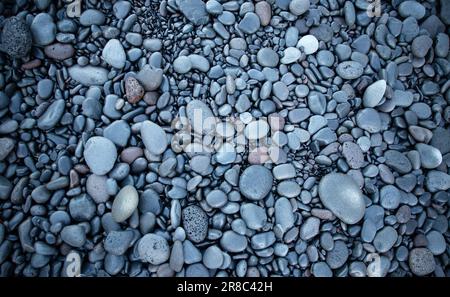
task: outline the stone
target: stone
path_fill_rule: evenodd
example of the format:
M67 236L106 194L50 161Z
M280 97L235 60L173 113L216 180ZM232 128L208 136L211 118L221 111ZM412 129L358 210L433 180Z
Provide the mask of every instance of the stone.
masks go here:
M248 244L247 239L246 237L235 232L231 230L226 230L223 234L220 240L220 244L223 249L229 252L234 253L238 253L242 252L246 249Z
M375 109L371 108L365 108L360 110L359 110L356 116L356 122L359 127L364 130L365 130L370 133L376 133L380 132L381 128L381 119L379 114Z
M82 25L87 27L93 25L97 25L99 26L104 24L106 19L104 13L98 10L92 9L86 9L81 15L79 19L79 20L81 24Z
M203 102L199 100L192 100L187 104L186 109L186 113L189 121L194 131L203 135L208 134L215 131L216 123L215 118L211 110L208 105Z
M206 201L208 204L209 205L214 208L220 208L224 206L228 201L227 196L223 191L216 189L214 190L213 190L206 195Z
M46 13L41 13L36 15L33 20L30 27L31 33L34 41L37 45L44 46L51 44L55 40L56 34L56 26L51 15Z
M83 85L88 86L103 85L108 79L108 73L106 69L99 67L93 66L87 65L89 66L82 67L79 65L75 65L67 69L69 74L72 79L82 84Z
M256 120L258 121L253 121L248 124L245 128L244 133L245 137L250 140L255 140L264 138L268 133L269 131L269 127L268 123L264 120Z
M386 185L381 188L380 193L380 203L383 207L383 208L391 210L397 209L400 203L401 198L401 194L399 190L394 186L392 185Z
M107 235L104 242L104 247L105 251L114 255L119 256L125 254L125 253L130 246L132 241L134 237L134 235L132 231L126 230L128 231L110 231Z
M200 207L196 205L190 205L182 210L182 219L183 225L187 235L188 239L196 243L200 243L206 238L208 230L208 217L204 211Z
M252 34L256 32L260 27L261 26L260 19L255 13L251 12L247 12L241 20L238 25L238 28L242 31L247 34Z
M365 107L369 107L372 108L376 106L380 103L384 96L384 94L386 90L386 81L384 80L379 80L375 82L368 86L364 92L363 99L363 103Z
M436 148L430 145L429 145L422 143L417 143L415 147L418 152L419 152L420 156L421 166L424 168L429 169L433 169L438 167L442 162L442 155L440 151Z
M314 35L306 35L301 38L300 39L297 44L297 48L299 48L307 55L313 54L314 53L318 50L319 46L319 43L317 39ZM308 2L310 1L308 0L307 0Z
M434 272L436 265L434 257L430 250L426 248L415 248L410 251L409 256L408 263L412 273L418 276L424 276Z
M139 201L139 195L135 188L131 185L127 185L120 190L114 199L111 209L111 213L114 220L119 223L123 222L129 218L137 208Z
M296 62L300 59L301 55L301 51L295 47L289 47L284 50L284 55L281 60L281 63L286 65L291 64Z
M2 30L1 39L0 50L3 51L9 55L14 58L19 58L26 57L29 53L31 49L32 45L32 35L29 27L25 21L18 17L10 17L4 21Z
M265 225L267 221L267 217L266 212L263 208L253 203L244 203L240 208L240 214L242 218L245 222L248 228L255 230L259 230L260 229Z
M0 161L1 161L5 160L8 155L14 150L15 144L14 140L10 138L6 137L2 138L0 138Z
M303 14L309 10L310 6L310 0L291 0L289 4L289 11L293 14L297 16L299 16Z
M419 58L424 58L432 46L433 45L433 41L432 40L429 36L425 35L421 35L413 39L411 46L411 50L414 55Z
M90 138L86 143L83 155L86 163L94 174L100 175L104 175L110 171L113 167L117 158L117 150L113 142L108 139L104 137L96 136Z
M446 251L447 247L446 239L444 237L440 232L433 230L426 234L427 242L428 242L427 247L431 252L432 254L437 256L442 254Z
M165 131L158 125L150 121L145 121L141 123L141 128L140 130L142 139L146 149L151 153L155 155L159 155L163 153L166 149L168 145L167 137Z
M341 240L337 240L334 244L334 246L332 250L328 252L327 253L326 257L326 261L330 268L333 269L337 269L343 266L346 262L349 256L349 251L345 243Z
M116 39L110 39L106 44L103 49L102 53L102 57L105 61L107 63L113 67L120 69L122 69L125 65L126 59L126 55L122 45L120 41Z
M394 245L397 240L397 236L398 236L397 232L394 228L390 226L387 226L382 229L378 231L373 241L373 244L376 250L381 253L384 253L390 250Z
M137 74L135 78L139 81L142 86L144 87L145 91L153 91L157 90L160 86L162 82L163 78L163 73L162 69L157 68L153 68L153 67L147 64L142 67L142 68Z
M411 16L418 20L423 18L425 15L426 11L424 6L420 3L416 1L403 1L398 7L398 11L400 15L404 18L410 17Z
M86 240L86 235L84 230L82 226L76 225L69 225L62 228L60 236L61 236L61 240L71 246L76 248L80 248L85 244Z
M275 67L279 64L279 59L278 55L273 49L269 48L263 48L259 50L257 54L257 58L258 64L264 67Z
M242 194L247 198L251 200L260 200L264 198L268 194L272 188L273 178L271 171L265 167L261 165L251 165L243 171L240 177L239 182L239 189Z
M192 64L190 59L186 56L180 56L174 60L172 65L175 72L181 74L185 74L189 72L192 68Z
M196 26L203 25L207 24L209 20L209 17L207 12L205 3L201 0L176 0L176 5L177 3L178 8L185 17Z
M89 221L94 217L96 210L96 206L88 194L83 194L71 199L69 203L69 211L70 215L74 220L79 221L86 222L84 221Z
M125 91L127 100L132 104L134 104L138 102L143 98L145 93L144 89L136 78L132 77L128 77L125 81Z
M342 146L342 153L346 161L350 168L354 169L358 169L362 167L364 164L364 155L359 145L353 142L346 141Z
M294 225L295 221L294 213L290 201L286 198L282 197L278 199L277 199L274 206L275 210L275 223L280 227L283 232L285 232L290 229Z
M159 265L169 260L170 254L170 248L168 243L166 239L162 236L155 234L152 233L144 235L137 244L137 253L140 259L153 265Z
M363 66L359 63L355 61L345 61L338 64L336 70L337 74L342 78L346 80L352 80L358 78L362 75L364 71Z
M320 219L319 219L315 217L310 217L306 219L306 220L302 225L300 229L300 238L303 240L307 241L313 238L317 235L319 234L320 223Z
M262 26L266 26L269 25L270 22L272 17L272 9L270 4L266 1L260 1L255 4L255 12L258 16L260 18L260 22Z
M412 170L412 166L410 160L403 154L395 150L389 150L384 153L385 160L386 158L385 164L396 171L402 174L404 174L408 173Z
M224 259L222 252L219 247L218 247L214 245L213 246L209 246L205 251L203 255L203 263L207 268L212 269L217 269L221 267L223 263Z
M37 122L37 126L42 130L49 130L55 127L58 123L63 115L66 103L64 99L59 99L54 101L53 101L43 114L38 118Z
M363 218L365 211L365 204L363 196L357 184L350 176L339 173L330 173L323 177L322 178L319 184L319 194L320 200L325 207L332 211L334 215L347 224L355 224Z
M99 175L92 174L87 178L86 183L86 191L98 205L98 203L103 203L109 200L109 195L107 191L106 184L107 178L108 177Z
M210 64L208 60L204 57L200 55L194 54L192 54L188 56L192 66L192 69L194 69L198 70L202 72L208 72L210 68Z
M127 144L131 134L131 130L128 123L126 121L122 120L118 120L116 121L115 121L110 124L104 129L103 136L110 140L116 145L121 147L125 147Z

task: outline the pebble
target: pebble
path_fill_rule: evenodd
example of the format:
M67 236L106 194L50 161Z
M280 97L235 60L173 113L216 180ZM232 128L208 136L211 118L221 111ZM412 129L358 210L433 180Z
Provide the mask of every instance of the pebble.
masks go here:
M79 19L81 25L85 26L98 25L98 26L103 25L106 19L105 15L101 11L93 9L86 9L81 15Z
M193 100L188 103L186 109L187 117L194 131L201 134L208 134L215 130L216 125L214 116L210 108L203 102L199 100Z
M303 14L309 10L310 6L310 0L291 0L289 4L289 9L291 13L297 16L299 16Z
M332 211L334 215L347 224L355 224L363 218L365 211L365 204L363 196L358 186L350 176L338 173L331 173L321 178L319 185L319 196L322 203L325 207Z
M59 99L50 104L50 105L44 113L37 121L37 126L42 130L49 130L55 127L58 123L63 115L65 107L65 103L66 104L64 99Z
M259 50L257 54L257 58L258 64L264 67L275 67L277 66L279 62L279 58L277 53L273 50L269 48L263 48Z
M425 16L426 10L425 12L425 7L420 3L416 1L403 1L398 7L398 11L402 17L406 18L411 16L418 20L423 18Z
M366 131L370 133L376 133L380 132L381 128L381 119L379 114L375 109L371 108L364 108L359 111L356 116L356 122L358 126L359 127Z
M411 45L411 50L414 55L419 58L424 58L432 46L433 45L433 41L432 40L429 36L425 35L420 35L414 39Z
M14 58L19 58L26 57L29 53L31 49L32 45L32 34L29 27L23 19L16 17L11 17L4 21L1 37L2 42L0 45L0 50L3 51L9 55Z
M6 158L11 152L14 148L15 147L15 143L13 139L5 137L6 138L0 138L0 161L2 161L6 159Z
M242 31L247 34L252 34L254 33L260 28L261 24L260 19L255 13L251 12L247 12L241 20L238 25L238 28Z
M86 143L83 155L86 163L94 174L99 175L103 175L109 172L113 167L117 158L117 150L113 142L107 138L98 136L90 137Z
M82 226L76 225L69 225L64 227L61 231L61 240L73 247L80 248L86 243L86 235L84 230Z
M345 61L338 64L336 70L337 74L342 78L347 80L351 80L359 78L363 73L364 70L362 65L359 63L355 61Z
M221 267L223 263L224 259L222 252L219 247L218 247L214 245L209 247L205 250L205 251L203 255L203 263L207 268L212 269L217 269Z
M417 143L415 147L418 152L419 152L420 156L421 166L424 168L429 169L433 169L438 167L442 162L442 155L440 151L436 148L430 145L429 145L422 143Z
M354 169L358 169L364 166L364 156L362 151L359 145L352 142L345 142L342 146L342 153L346 161L350 168Z
M289 47L284 50L284 54L282 58L281 59L281 63L286 65L291 64L296 62L300 59L301 55L301 51L298 49L294 47Z
M431 252L434 255L438 255L442 254L446 251L447 247L446 241L444 237L440 232L436 231L432 230L434 231L430 231L426 236L427 242L428 242L427 247Z
M267 220L267 216L265 210L261 207L253 203L244 203L240 208L240 214L242 218L245 222L248 228L255 230L259 230L260 229L266 224Z
M52 16L46 13L41 13L36 15L31 24L30 28L34 43L41 46L45 46L51 44L55 40L56 34L56 26L53 20Z
M88 86L103 85L108 79L108 73L106 69L99 67L92 66L88 65L89 66L82 67L78 65L75 65L67 69L71 78L83 85Z
M418 276L424 276L429 274L435 271L436 263L433 255L429 249L425 248L415 248L410 251L408 261L411 272Z
M239 188L241 193L247 198L251 200L260 200L264 198L268 194L272 188L273 178L271 171L265 167L261 165L251 165L243 171L239 179Z
M389 150L384 153L385 160L386 158L385 164L396 171L402 174L404 174L408 173L412 170L412 166L410 160L403 154L397 151L393 150Z
M128 101L132 104L134 104L138 102L143 98L145 94L145 90L144 89L136 78L132 77L128 77L125 81L125 87L126 97Z
M206 24L210 20L206 8L206 4L201 0L176 0L176 4L183 15L191 22L197 26Z
M346 245L343 241L339 240L335 241L333 249L331 251L327 252L326 258L326 262L331 269L337 269L343 266L346 262L349 256L349 251Z
M131 185L127 185L120 190L114 199L111 210L111 213L114 220L119 223L123 222L129 218L137 208L139 201L139 195L135 188Z
M373 244L377 251L381 253L384 253L390 250L394 245L397 240L397 236L398 236L397 232L394 228L390 226L387 226L382 229L378 231L373 241Z
M229 252L234 253L239 253L243 251L247 248L248 243L246 237L235 232L231 230L229 230L224 232L220 240L220 244L223 249Z
M301 48L303 52L307 55L313 54L313 53L317 52L317 51L319 47L319 43L317 39L314 35L306 35L301 38L300 39L297 44L297 48Z
M165 131L158 125L150 121L145 121L141 123L141 128L140 130L142 139L146 149L151 153L155 155L159 155L163 153L166 149L168 145L167 137Z
M364 92L363 99L363 103L365 107L367 107L371 108L376 107L380 103L384 96L386 89L387 84L385 80L379 80L369 85Z
M153 91L157 90L160 86L162 82L163 78L163 73L162 69L156 68L151 67L150 65L146 64L137 74L135 78L139 81L142 86L144 87L145 91Z
M317 235L319 234L320 222L319 218L313 217L309 217L302 225L300 229L300 238L303 240L307 241L313 238Z
M104 47L102 52L102 56L106 63L107 63L113 67L120 69L124 67L126 62L126 55L122 45L120 41L116 39L112 39L108 41Z
M260 1L255 4L255 12L258 16L260 20L261 26L265 26L269 25L270 22L272 17L272 8L270 4L268 2L264 1Z
M206 214L199 206L195 205L190 205L182 210L182 219L183 225L187 235L188 239L196 243L200 243L206 238L208 230L208 218Z
M156 234L150 233L145 235L141 238L137 244L137 252L140 259L153 265L159 265L166 262L170 256L170 248L167 240L163 237Z
M400 203L401 199L401 194L400 192L395 186L391 185L387 185L383 187L382 187L380 191L380 202L383 207L383 208L391 210L397 209Z

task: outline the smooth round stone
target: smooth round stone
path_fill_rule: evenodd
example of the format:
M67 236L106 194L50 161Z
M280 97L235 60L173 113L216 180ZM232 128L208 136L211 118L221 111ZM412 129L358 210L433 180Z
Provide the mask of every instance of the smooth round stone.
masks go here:
M44 99L48 99L51 95L53 93L53 89L54 85L53 81L49 79L42 79L44 80L40 80L37 85L37 91L39 96Z
M15 143L13 139L4 137L6 138L0 138L0 161L2 161L11 153L14 148Z
M403 1L398 7L398 11L400 15L404 18L410 17L411 16L418 20L424 17L426 12L425 7L420 3L416 1Z
M191 205L183 209L182 214L182 219L183 225L187 235L188 239L196 243L200 243L206 238L208 230L208 217L204 211L199 206L195 205Z
M326 259L327 264L328 264L331 269L337 269L343 266L346 262L349 256L349 251L346 245L343 241L339 240L334 243L334 247L331 251L327 252Z
M400 203L401 198L401 194L400 192L395 186L391 185L387 185L383 187L382 187L380 191L380 203L383 207L383 208L391 210L396 209L397 209Z
M106 184L107 180L107 176L101 176L93 174L92 174L87 178L86 183L86 189L87 193L91 196L96 203L103 203L107 201L108 201L109 197Z
M172 65L175 72L182 74L188 73L192 68L192 64L190 59L186 56L179 56L179 57L175 59Z
M107 43L103 49L102 54L102 56L106 63L110 65L115 68L122 69L125 65L126 59L126 55L122 45L120 41L116 39L112 39L107 42Z
M363 98L363 103L365 107L374 107L378 105L381 101L384 96L384 94L386 90L386 81L384 80L378 80L367 87L364 93Z
M300 238L303 240L307 241L313 238L317 235L319 234L320 223L320 219L319 219L315 217L309 217L302 225L300 229Z
M206 201L208 204L209 205L214 208L220 208L226 204L228 200L227 197L227 196L223 191L219 190L213 190L207 194L206 197Z
M258 51L257 56L257 60L258 64L264 67L275 67L279 64L279 59L278 55L273 49L269 48L263 48Z
M113 9L114 16L119 19L124 19L129 13L132 7L131 3L127 1L119 1L114 4Z
M269 131L269 127L268 123L264 120L256 120L258 121L253 121L248 124L245 128L244 133L247 139L251 140L255 140L263 138L267 135Z
M63 115L66 103L64 99L60 99L53 101L53 102L39 118L37 122L37 126L42 130L49 130L55 127L58 123Z
M210 65L208 60L204 57L200 55L194 54L192 54L187 57L191 60L190 61L192 66L192 69L194 69L198 70L202 72L208 72L210 68Z
M355 181L350 176L339 173L331 173L321 178L319 185L319 196L323 205L346 224L355 224L363 218L365 211L365 204L362 192L361 191Z
M220 244L223 249L229 252L234 253L238 253L244 251L247 247L248 243L246 237L235 232L231 230L229 230L224 232L220 240Z
M397 232L394 228L390 226L387 226L382 229L378 231L373 241L373 244L377 251L381 253L384 253L390 250L394 245L397 240L397 236L398 236Z
M4 21L1 37L2 37L2 44L0 44L0 50L5 52L9 55L14 58L20 58L24 57L28 55L31 49L32 45L32 34L29 27L26 22L22 19L18 17L11 17Z
M431 252L434 255L439 255L444 253L447 247L446 241L443 235L437 231L433 231L435 230L429 232L426 236L428 242L427 247Z
M255 13L251 12L247 12L240 22L239 21L238 27L240 30L247 34L252 34L254 33L260 28L261 24L260 19Z
M338 65L336 69L337 74L342 78L348 80L350 80L358 78L363 74L364 70L363 66L359 63L355 61L345 61L338 64Z
M415 147L418 152L419 152L420 156L421 166L424 168L429 169L433 169L439 166L442 162L443 158L441 152L436 148L430 145L425 144L421 143L417 143Z
M81 25L85 26L98 25L98 26L103 25L106 19L105 15L101 11L93 9L89 9L84 11L81 15L79 19Z
M416 37L413 41L411 45L411 50L415 57L421 58L425 57L428 52L432 46L433 45L433 41L432 40L429 36L425 35L421 35L421 36Z
M79 225L68 225L70 226L65 226L61 231L61 240L65 242L67 244L73 247L79 248L83 246L86 241L86 235L83 227Z
M31 33L33 37L34 42L38 45L43 46L48 45L54 41L56 36L56 26L53 20L52 16L46 13L39 13L33 20L30 27Z
M358 126L359 127L364 130L365 130L370 133L376 133L380 132L381 128L381 119L379 114L375 109L371 108L364 108L357 113L356 118L356 122Z
M203 263L207 268L212 269L217 269L221 267L223 263L224 259L221 249L214 245L209 247L205 250L205 251L203 255Z
M335 62L335 58L332 52L331 52L327 50L322 50L317 53L316 58L319 65L330 67L333 66L334 62Z
M215 130L216 124L215 118L211 110L208 105L203 102L199 100L192 100L187 104L186 109L186 113L189 121L194 131L201 134L209 134Z
M324 262L316 262L318 263L314 263L311 268L311 273L316 277L332 277L333 275L333 273L329 266Z
M319 46L319 43L316 37L312 35L308 35L301 37L297 44L297 48L303 48L303 52L307 55L313 54L314 53L318 50ZM310 1L308 0L307 0L308 2Z
M111 210L112 216L115 221L119 223L123 222L129 218L137 208L139 201L139 197L138 193L134 187L130 185L126 185L128 186L123 187L116 196L113 203Z
M139 241L137 245L137 252L140 259L151 264L155 265L159 265L165 262L169 259L170 255L170 248L168 243L166 239L159 235L150 233L143 236Z
M284 50L284 55L280 62L283 64L290 64L294 63L300 59L301 55L301 51L295 47L289 47Z
M223 9L222 4L215 0L210 0L206 2L206 9L209 14L216 15L220 15L223 11Z
M263 208L255 204L251 203L244 203L240 208L240 214L242 218L245 222L248 228L255 230L259 230L260 229L265 225L267 221L267 217L266 212Z
M116 147L113 142L106 138L98 136L94 136L89 139L86 143L83 155L86 163L94 174L99 175L104 175L110 171L113 167L117 158L117 151Z
M409 252L409 257L408 261L411 272L418 276L424 276L434 272L436 264L433 254L429 249L425 248L415 248Z
M310 0L291 0L289 4L289 11L293 14L297 16L301 15L308 11L310 7Z
M166 149L168 145L167 137L165 131L158 125L150 121L145 121L141 123L141 128L140 130L142 139L146 149L151 153L155 155L159 155L163 153Z
M260 200L264 198L272 189L273 177L271 171L265 167L261 165L251 165L243 171L240 177L239 182L239 189L242 194L247 198L251 200Z

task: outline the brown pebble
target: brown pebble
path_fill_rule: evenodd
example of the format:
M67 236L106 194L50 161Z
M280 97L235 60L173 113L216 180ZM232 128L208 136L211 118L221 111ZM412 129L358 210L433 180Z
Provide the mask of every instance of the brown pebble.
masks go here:
M270 23L272 15L272 10L271 6L268 2L264 1L259 1L261 2L256 3L255 8L255 12L258 16L260 18L260 22L262 26L266 26Z
M77 172L73 169L71 169L69 173L70 183L70 188L74 188L78 186L79 184L79 176Z
M128 77L125 82L125 86L127 101L133 104L135 104L136 103L144 97L144 89L138 81L138 80L133 77Z
M22 64L21 68L24 70L30 70L38 67L41 66L42 63L41 60L37 59L35 59L23 64Z
M87 174L90 170L88 166L83 164L76 164L74 167L74 168L78 173L83 175Z
M272 131L278 131L283 130L285 123L285 119L282 117L277 113L273 113L268 116L269 124L271 128Z
M144 154L142 149L138 147L128 147L121 152L120 157L121 161L122 161L129 164L133 163L136 159L140 157Z
M61 61L69 58L73 56L75 52L73 46L69 44L54 43L56 44L49 45L44 48L44 51L46 55L50 58Z

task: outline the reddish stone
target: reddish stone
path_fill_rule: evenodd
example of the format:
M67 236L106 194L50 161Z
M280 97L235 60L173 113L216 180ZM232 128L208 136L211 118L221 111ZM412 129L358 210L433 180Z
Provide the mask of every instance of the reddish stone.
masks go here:
M37 59L35 59L23 64L22 64L21 68L24 70L30 70L41 66L42 63L41 60Z
M125 82L125 85L126 97L128 101L129 102L133 104L136 103L144 97L144 89L135 77L128 77Z

